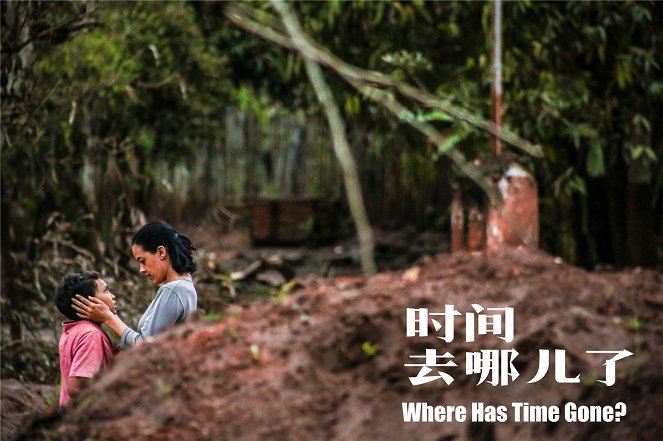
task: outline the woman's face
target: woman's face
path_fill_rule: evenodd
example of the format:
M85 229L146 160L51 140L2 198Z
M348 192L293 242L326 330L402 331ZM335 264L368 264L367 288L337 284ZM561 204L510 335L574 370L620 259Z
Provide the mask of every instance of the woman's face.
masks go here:
M148 277L151 282L158 285L166 281L167 275L170 268L170 263L166 249L162 246L158 247L155 253L151 253L143 249L140 245L134 244L132 247L132 254L138 262L140 266L140 273Z

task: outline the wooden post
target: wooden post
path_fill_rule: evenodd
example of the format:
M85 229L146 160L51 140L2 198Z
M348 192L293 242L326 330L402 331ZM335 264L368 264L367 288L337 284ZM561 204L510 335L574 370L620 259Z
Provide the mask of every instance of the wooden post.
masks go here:
M453 192L451 210L451 252L466 251L481 251L485 248L486 242L486 227L487 199L480 189L473 183L467 179L460 178L456 180L453 185Z

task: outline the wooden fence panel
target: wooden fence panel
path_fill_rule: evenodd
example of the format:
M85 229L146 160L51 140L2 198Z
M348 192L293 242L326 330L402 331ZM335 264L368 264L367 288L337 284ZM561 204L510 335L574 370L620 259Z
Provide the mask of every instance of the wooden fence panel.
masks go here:
M276 112L266 121L260 121L254 114L230 107L222 117L224 132L197 141L199 149L191 161L174 166L164 162L153 166L156 175L154 193L149 199L154 206L145 207L145 211L159 213L175 210L176 218L190 210L200 216L202 211L228 204L238 205L244 201L265 198L299 197L341 201L341 206L345 205L341 172L334 155L327 123L323 118L307 115ZM447 213L451 198L450 180L441 173L432 180L410 173L409 180L403 179L402 161L405 141L395 136L388 141L380 140L384 145L379 154L374 153L372 144L380 134L371 133L365 128L349 127L348 132L358 165L368 213L373 223L381 223L386 220L421 223L434 211L440 217ZM86 190L92 191L103 181L97 176L103 167L86 166L84 177Z

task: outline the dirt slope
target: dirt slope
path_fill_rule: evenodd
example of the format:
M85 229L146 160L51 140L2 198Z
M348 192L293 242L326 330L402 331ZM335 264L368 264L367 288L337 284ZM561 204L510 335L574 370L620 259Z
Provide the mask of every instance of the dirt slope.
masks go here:
M4 379L0 381L0 399L1 403L0 430L0 440L5 441L13 438L11 437L33 413L46 411L49 403L57 403L57 392L53 386L28 383L22 383L14 379Z
M439 255L403 272L383 273L370 278L303 279L303 286L285 301L259 303L220 323L190 323L118 357L114 366L61 415L35 422L19 439L94 440L599 440L656 440L663 431L660 410L663 406L663 275L654 272L586 273L543 254L512 250L495 254ZM621 401L627 405L627 415L618 423L531 423L501 422L403 423L402 401L471 407L473 402L511 407L512 402L562 406L566 403L612 405ZM507 386L477 385L478 375L465 375L465 352L472 351L515 348L521 354L513 361L521 376ZM508 345L492 335L466 343L464 315L473 305L515 308L515 340ZM449 344L435 337L432 326L428 338L406 338L406 308L417 307L440 313L448 303L464 314L455 321L455 339ZM408 377L417 375L417 368L405 367L410 355L423 355L428 348L453 354L458 367L445 369L456 380L446 387L441 380L412 387ZM581 375L582 384L556 383L552 369L539 383L526 384L537 372L539 349L566 349L566 376ZM610 388L596 381L606 377L601 358L586 350L626 350L635 354L617 363L617 383Z

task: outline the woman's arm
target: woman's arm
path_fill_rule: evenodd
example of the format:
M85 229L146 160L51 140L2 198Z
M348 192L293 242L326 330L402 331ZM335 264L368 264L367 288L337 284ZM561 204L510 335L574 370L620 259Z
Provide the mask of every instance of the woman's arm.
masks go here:
M121 336L120 347L125 348L135 345L145 338L152 336L177 323L184 314L184 310L181 299L172 287L161 287L157 292L153 301L144 314L140 321L140 329L136 332L127 327L123 332Z
M120 337L128 327L116 314L112 313L106 304L101 300L95 297L85 298L77 294L72 300L72 308L76 311L78 316L84 319L102 323L106 325L116 334Z
M73 307L81 318L104 323L120 337L120 348L125 349L135 345L147 337L152 336L173 325L185 317L185 311L182 302L175 289L161 287L158 291L153 302L148 308L140 322L142 327L137 331L132 330L100 300L94 297L84 298L77 295L72 299Z

